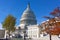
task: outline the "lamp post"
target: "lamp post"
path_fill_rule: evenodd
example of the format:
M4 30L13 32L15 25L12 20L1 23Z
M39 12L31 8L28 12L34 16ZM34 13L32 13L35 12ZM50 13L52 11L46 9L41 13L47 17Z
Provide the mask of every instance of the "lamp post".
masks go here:
M17 38L20 38L20 33L21 29L22 28L18 27L18 34Z
M26 31L24 29L24 40L26 40Z
M25 25L24 29L23 33L24 31L24 40L26 40L27 34L26 35L27 25Z

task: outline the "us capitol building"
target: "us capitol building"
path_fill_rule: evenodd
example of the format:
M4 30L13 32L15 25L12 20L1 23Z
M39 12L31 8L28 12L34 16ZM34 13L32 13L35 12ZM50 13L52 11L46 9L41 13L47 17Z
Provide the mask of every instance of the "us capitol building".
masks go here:
M40 31L39 25L37 25L36 15L35 17L34 13L30 7L30 3L28 3L27 7L24 11L21 17L20 21L20 25L17 26L20 27L20 31L21 37L22 35L24 39L24 36L29 37L33 37L31 38L35 37L39 37L39 29Z

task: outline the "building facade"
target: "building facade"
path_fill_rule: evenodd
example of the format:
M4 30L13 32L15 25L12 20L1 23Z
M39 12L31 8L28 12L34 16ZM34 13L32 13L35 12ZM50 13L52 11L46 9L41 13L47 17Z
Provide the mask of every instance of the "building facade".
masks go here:
M28 33L28 38L39 38L40 36L40 31L41 31L39 27L39 25L32 25L28 26L28 28L27 33L28 31L27 35Z
M32 10L30 6L30 3L28 3L27 7L23 12L22 16L21 17L19 26L21 29L21 34L23 37L24 39L25 35L27 37L29 35L27 35L29 31L26 30L31 30L27 28L29 28L29 25L37 25L37 23L36 16L35 16L33 11ZM33 27L32 26L32 28L33 28Z

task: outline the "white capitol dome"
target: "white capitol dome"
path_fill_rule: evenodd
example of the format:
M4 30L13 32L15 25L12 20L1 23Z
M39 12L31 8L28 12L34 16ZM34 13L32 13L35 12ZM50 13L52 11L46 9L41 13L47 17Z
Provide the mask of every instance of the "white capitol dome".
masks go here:
M27 7L23 13L20 20L20 24L24 24L29 25L37 24L36 18L33 11L31 10L30 5L29 3L27 6Z

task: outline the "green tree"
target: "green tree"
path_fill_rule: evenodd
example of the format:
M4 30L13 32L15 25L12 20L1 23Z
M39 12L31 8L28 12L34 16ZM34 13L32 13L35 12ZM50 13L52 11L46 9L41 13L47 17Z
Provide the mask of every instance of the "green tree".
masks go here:
M8 31L9 36L10 38L10 32L13 32L15 30L16 18L11 15L8 15L2 24L4 29Z

